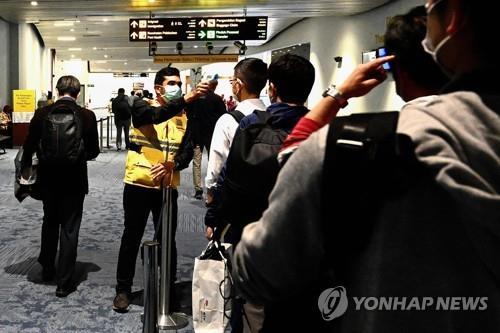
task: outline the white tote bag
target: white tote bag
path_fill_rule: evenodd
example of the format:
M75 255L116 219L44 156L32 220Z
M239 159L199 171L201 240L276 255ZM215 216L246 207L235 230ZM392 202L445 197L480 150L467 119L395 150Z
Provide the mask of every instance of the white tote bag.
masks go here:
M229 317L231 313L231 301L230 297L231 289L231 284L229 268L228 264L229 256L227 251L231 244L222 244L223 248L218 249L214 242L210 242L205 251L198 257L195 260L193 275L192 294L193 325L196 333L224 333L229 323Z

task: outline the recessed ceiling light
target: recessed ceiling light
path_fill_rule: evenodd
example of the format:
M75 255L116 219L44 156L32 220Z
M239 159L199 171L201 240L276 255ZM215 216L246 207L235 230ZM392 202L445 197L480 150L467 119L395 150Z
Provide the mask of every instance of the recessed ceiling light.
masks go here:
M68 51L80 51L83 49L81 48L68 48Z
M125 62L124 65L127 65L127 62Z
M75 41L76 39L75 37L69 36L61 36L56 38L58 39L56 40L61 41Z
M57 27L64 27L73 26L74 24L74 22L72 21L56 21L55 23L54 21L54 26Z
M198 48L198 45L194 45L193 48Z
M31 3L31 6L38 6L38 2L36 1L31 1L30 5Z
M93 50L97 50L97 47L93 47Z
M105 53L104 58L108 58L108 55L106 54Z
M73 28L71 28L70 31L73 32L76 30Z
M106 22L108 21L108 18L103 18L103 21Z

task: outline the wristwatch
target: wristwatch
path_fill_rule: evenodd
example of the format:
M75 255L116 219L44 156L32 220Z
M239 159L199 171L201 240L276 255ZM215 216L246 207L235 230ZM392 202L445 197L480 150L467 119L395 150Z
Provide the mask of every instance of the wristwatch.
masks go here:
M335 99L339 104L342 109L348 105L348 102L346 98L336 89L335 85L332 84L330 87L325 90L322 96L325 97L329 96Z

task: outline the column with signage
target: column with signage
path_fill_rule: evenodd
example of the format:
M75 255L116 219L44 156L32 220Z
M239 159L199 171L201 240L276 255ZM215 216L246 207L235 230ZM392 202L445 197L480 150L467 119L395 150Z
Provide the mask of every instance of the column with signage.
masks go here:
M34 114L36 107L36 92L33 90L13 90L13 114L12 118L13 124L13 146L21 146L24 142L28 132L30 122Z

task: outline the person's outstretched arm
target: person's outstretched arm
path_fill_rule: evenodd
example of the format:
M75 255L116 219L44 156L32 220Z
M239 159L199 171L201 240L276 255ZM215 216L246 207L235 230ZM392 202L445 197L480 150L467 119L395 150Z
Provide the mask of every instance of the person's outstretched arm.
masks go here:
M336 115L341 108L341 105L338 100L327 95L319 101L296 125L284 142L278 156L278 161L282 164L286 161L299 145L313 133L329 123ZM340 94L347 100L354 97L364 96L381 83L388 77L382 66L386 62L394 60L394 56L387 56L375 59L365 64L358 65L355 69L337 89Z
M152 106L146 101L142 99L136 100L132 109L132 118L133 126L137 128L149 124L158 124L168 120L184 110L184 108L198 98L205 95L208 90L208 84L200 83L197 88L184 96L167 102L162 102L162 106L158 101L154 101L154 105Z

